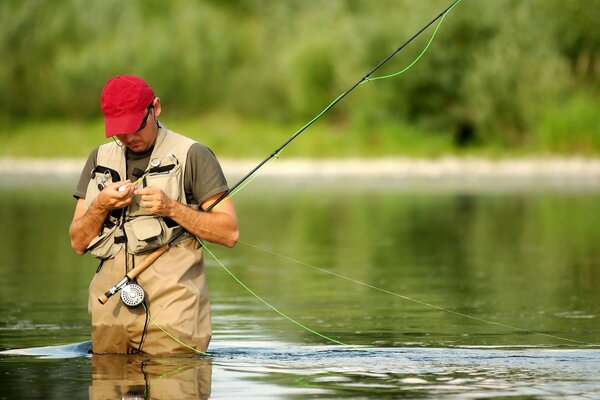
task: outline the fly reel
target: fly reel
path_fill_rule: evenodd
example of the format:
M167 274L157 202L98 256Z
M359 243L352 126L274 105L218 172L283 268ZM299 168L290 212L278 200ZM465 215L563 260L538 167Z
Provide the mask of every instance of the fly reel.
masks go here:
M138 306L143 303L145 296L144 290L138 284L131 283L124 286L121 290L120 296L122 303L128 307L134 307Z

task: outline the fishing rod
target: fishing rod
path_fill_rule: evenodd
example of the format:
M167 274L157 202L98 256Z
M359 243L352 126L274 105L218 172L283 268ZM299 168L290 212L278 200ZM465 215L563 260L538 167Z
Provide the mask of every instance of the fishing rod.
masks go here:
M456 0L424 26L420 30L407 40L395 50L383 59L366 74L333 101L320 113L296 132L269 155L258 164L234 185L226 191L222 193L220 197L205 210L209 212L217 205L226 198L248 179L252 176L269 161L275 157L287 146L315 122L338 103L353 91L356 87L369 80L370 76L385 64L435 22L446 14L457 4L462 0Z

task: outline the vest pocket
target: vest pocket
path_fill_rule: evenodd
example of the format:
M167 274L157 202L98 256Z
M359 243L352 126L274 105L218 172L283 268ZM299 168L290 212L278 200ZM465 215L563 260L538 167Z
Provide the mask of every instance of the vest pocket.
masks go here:
M116 225L109 229L108 230L105 226L102 233L91 241L87 249L93 256L98 258L102 260L114 257L120 250L122 246L115 243L115 234L119 228L117 225Z
M120 177L117 171L113 170L113 169L98 165L91 172L90 182L89 183L86 191L85 202L88 207L94 199L98 196L99 192L109 185L120 180Z
M127 237L127 248L129 253L135 254L159 247L165 243L165 234L167 230L166 226L162 218L158 218L153 216L141 216L130 220L124 224L125 233Z
M145 186L160 188L169 198L176 200L180 200L181 190L181 167L178 163L177 165L169 165L170 168L165 172L159 173L151 173L146 177Z

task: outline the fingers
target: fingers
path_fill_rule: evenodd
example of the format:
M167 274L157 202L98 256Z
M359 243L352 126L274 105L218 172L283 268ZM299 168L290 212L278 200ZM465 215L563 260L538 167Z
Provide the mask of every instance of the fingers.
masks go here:
M134 189L133 186L129 180L125 181L121 181L113 183L105 187L100 193L97 198L99 205L106 210L110 210L122 208L131 204Z
M161 193L162 192L159 188L147 186L143 188L137 189L134 192L135 195L143 196L146 195L157 195Z
M140 206L150 210L152 208L160 207L161 203L164 202L164 198L166 197L160 189L153 187L146 187L144 188L135 190L134 193L135 195L140 197Z
M172 205L172 201L161 189L154 187L145 187L134 191L135 196L140 196L139 205L144 208L149 212L157 215L168 216Z
M129 199L133 196L134 188L130 180L122 181L116 182L106 187L103 192L106 191L107 196L115 200L124 200Z
M140 206L146 208L147 210L152 212L156 205L161 199L161 193L160 189L151 187L147 187L143 188L134 190L134 194L140 198L139 202Z

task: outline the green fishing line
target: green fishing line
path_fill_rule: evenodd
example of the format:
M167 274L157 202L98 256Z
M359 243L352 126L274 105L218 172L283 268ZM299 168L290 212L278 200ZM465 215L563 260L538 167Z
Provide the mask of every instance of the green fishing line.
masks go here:
M596 347L600 344L591 343L563 337L559 336L513 326L498 322L488 320L466 314L429 303L404 295L363 282L353 278L342 275L284 255L240 240L238 242L255 249L284 259L313 269L354 283L368 288L413 302L436 310L488 324L498 326L512 330L526 333L539 335L558 340Z
M248 243L238 240L238 242L251 247L314 269L387 294L392 295L428 307L441 311L477 321L527 333L540 335L550 338L574 343L595 346L599 345L590 343L521 328L483 319L448 309L415 299L339 274L306 263ZM196 237L206 251L227 273L233 279L258 300L285 319L307 331L335 344L349 346L349 345L312 329L289 316L264 299L246 285L234 274L212 253L201 239ZM389 79L403 74L414 66L428 50L446 16L461 0L457 0L442 15L425 47L411 63L401 70L391 74L373 77L367 76L356 85L361 85L370 81ZM295 132L286 144L323 116L328 111L343 97L350 91L346 91L337 97L311 120ZM255 169L250 175L245 177L251 179L238 186L224 198L230 198L237 194L258 176L258 169ZM203 355L208 355L183 343L168 333L150 317L151 321L168 335L179 343ZM269 161L273 158L279 158L283 150L283 146L266 161Z
M374 77L369 77L364 80L361 84L371 81L386 79L390 78L395 77L405 72L414 66L425 53L429 48L435 37L440 27L446 16L461 0L459 0L455 3L445 12L436 26L432 35L427 44L420 54L416 58L416 59L403 69L397 72L392 74Z
M303 329L320 337L326 340L339 345L349 346L349 345L338 340L332 338L328 336L316 331L310 328L298 321L292 318L264 299L255 292L245 284L222 263L209 249L203 241L197 237L197 239L202 245L205 251L212 256L215 261L240 285L257 299L269 308L291 323L295 324Z
M185 347L186 348L191 350L197 354L203 355L204 356L208 356L208 353L199 350L185 343L174 336L165 329L153 319L148 308L146 307L145 303L142 303L143 307L147 314L150 321L158 328L169 337L179 344Z

